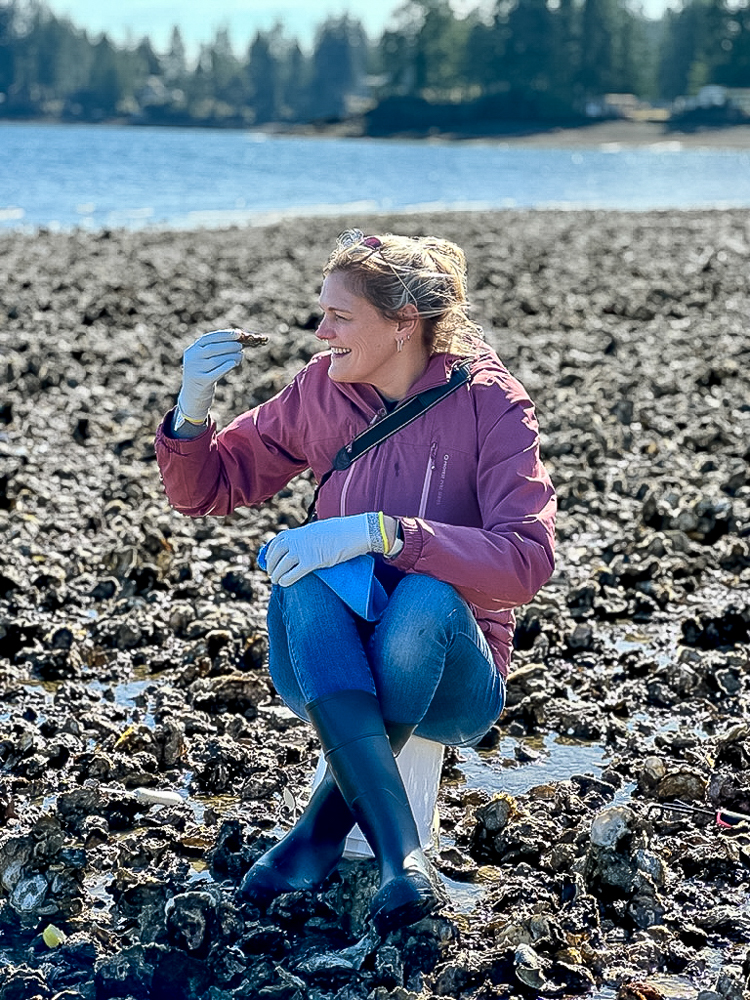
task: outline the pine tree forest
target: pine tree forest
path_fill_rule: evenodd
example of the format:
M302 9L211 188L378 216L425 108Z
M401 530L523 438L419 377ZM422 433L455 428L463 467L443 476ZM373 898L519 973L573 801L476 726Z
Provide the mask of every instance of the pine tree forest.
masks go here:
M688 0L658 21L650 20L629 0L497 0L489 14L476 10L458 17L447 0L406 0L380 38L369 38L358 22L347 15L322 22L308 51L280 25L252 37L245 51L236 50L226 30L221 30L190 60L178 25L173 28L168 51L156 51L147 36L129 46L114 44L106 34L92 37L36 0L0 0L0 119L72 122L124 121L136 124L250 127L357 122L370 134L425 128L456 128L501 121L573 122L592 114L621 113L625 94L631 106L668 109L670 113L713 85L730 93L750 89L750 0ZM738 107L737 120L750 120Z

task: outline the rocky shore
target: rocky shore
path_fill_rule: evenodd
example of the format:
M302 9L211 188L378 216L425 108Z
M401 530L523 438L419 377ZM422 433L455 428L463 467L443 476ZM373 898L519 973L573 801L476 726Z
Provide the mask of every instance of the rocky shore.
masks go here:
M718 810L750 814L750 385L750 210L675 213L515 212L302 220L228 231L0 234L0 908L0 1000L287 1000L432 1000L436 997L742 1000L750 977L750 824ZM244 870L289 824L305 798L318 753L312 734L279 703L267 676L264 614L269 585L254 561L259 548L279 528L301 522L312 484L304 476L262 509L190 521L167 508L151 446L155 428L179 390L181 352L200 332L232 323L267 333L270 341L219 387L215 411L218 423L276 392L313 352L319 273L337 231L356 223L369 230L445 234L466 248L476 320L537 403L545 458L560 496L558 568L548 586L518 614L517 649L507 709L479 749L446 752L439 802L442 836L434 858L452 898L444 914L379 941L365 920L373 876L369 862L347 861L320 893L282 895L264 912L239 904L233 892Z

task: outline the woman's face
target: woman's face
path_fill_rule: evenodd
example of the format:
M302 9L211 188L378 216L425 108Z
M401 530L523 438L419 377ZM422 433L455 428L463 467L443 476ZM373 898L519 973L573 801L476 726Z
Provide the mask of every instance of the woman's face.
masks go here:
M334 271L325 278L319 299L323 317L316 333L317 337L326 343L331 352L329 377L336 382L358 382L370 384L387 396L400 380L401 366L397 362L397 338L402 336L399 321L386 319L370 302L349 290L343 273Z

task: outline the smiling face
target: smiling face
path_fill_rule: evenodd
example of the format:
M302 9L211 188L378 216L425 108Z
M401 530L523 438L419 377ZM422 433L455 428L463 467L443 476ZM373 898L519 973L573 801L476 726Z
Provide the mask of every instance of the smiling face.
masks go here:
M324 316L316 332L317 337L326 342L331 351L329 376L333 381L371 384L387 398L400 399L427 363L426 352L421 342L418 317L403 321L388 319L366 299L349 290L344 273L334 271L324 279L319 301ZM398 352L398 339L403 339L410 349ZM413 363L418 356L418 365Z

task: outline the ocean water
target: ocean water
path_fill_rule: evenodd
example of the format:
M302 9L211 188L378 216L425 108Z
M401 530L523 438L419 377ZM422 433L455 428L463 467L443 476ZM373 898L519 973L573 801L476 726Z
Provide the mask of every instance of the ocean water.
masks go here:
M154 227L192 228L266 222L279 216L414 210L576 207L635 210L750 206L750 151L684 148L675 140L638 148L611 145L574 149L512 147L496 142L447 142L277 136L243 131L59 125L1 124L0 129L0 230L135 228Z

